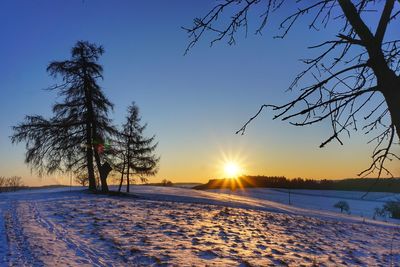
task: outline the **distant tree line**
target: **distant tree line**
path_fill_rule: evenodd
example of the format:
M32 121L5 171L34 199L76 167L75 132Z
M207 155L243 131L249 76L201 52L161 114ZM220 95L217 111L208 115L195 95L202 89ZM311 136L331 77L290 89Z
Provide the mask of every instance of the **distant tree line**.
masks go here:
M9 177L0 177L0 192L4 192L17 191L17 190L22 188L23 187L22 178L18 176L13 176Z
M299 178L289 179L283 176L243 176L236 179L211 179L207 184L196 186L195 189L206 189L229 188L233 189L242 187L247 188L257 187L272 188L299 189L330 190L359 191L369 191L372 187L374 192L389 192L400 193L400 178L381 179L369 178L344 179L340 180L329 180L325 179L321 180L307 179Z

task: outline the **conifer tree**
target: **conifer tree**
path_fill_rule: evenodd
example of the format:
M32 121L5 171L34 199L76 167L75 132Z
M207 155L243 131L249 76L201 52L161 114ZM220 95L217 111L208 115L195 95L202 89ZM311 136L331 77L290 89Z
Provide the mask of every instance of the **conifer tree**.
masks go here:
M41 173L45 172L50 174L56 171L72 171L80 174L85 168L88 176L90 190L96 190L95 169L96 164L100 178L102 191L107 193L108 189L106 178L111 169L107 162L102 163L103 158L104 141L116 133L107 114L113 107L112 103L106 98L97 81L103 78L103 68L98 62L99 58L104 52L103 47L88 42L78 41L71 51L71 59L63 61L52 61L47 68L47 72L55 78L62 77L62 83L49 88L56 91L63 101L53 105L53 116L49 119L39 116L26 116L25 121L14 127L14 133L12 137L12 143L26 142L26 162Z
M147 181L147 177L156 174L158 170L157 166L159 159L154 153L157 146L154 142L155 136L148 138L144 137L144 131L148 124L141 125L141 119L139 116L139 109L133 102L132 105L128 107L128 114L125 122L119 135L119 139L118 143L119 151L118 155L119 163L117 168L121 174L121 178L119 188L120 192L123 182L125 176L127 186L125 191L129 192L131 181L135 181L138 177L142 182Z

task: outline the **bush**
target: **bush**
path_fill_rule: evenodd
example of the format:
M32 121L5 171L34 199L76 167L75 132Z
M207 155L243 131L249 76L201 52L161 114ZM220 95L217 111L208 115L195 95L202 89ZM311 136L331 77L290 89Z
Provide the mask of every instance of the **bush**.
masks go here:
M387 217L388 213L386 209L382 207L383 208L376 207L374 210L373 220L374 219L376 219L376 217L380 217L385 218Z
M348 203L345 201L340 201L335 204L334 205L335 208L339 208L341 212L342 214L344 210L345 212L349 213L350 208Z
M161 181L162 186L173 186L173 184L170 180L164 179Z
M400 219L400 201L388 201L383 207L384 210L388 212L391 216L391 218Z

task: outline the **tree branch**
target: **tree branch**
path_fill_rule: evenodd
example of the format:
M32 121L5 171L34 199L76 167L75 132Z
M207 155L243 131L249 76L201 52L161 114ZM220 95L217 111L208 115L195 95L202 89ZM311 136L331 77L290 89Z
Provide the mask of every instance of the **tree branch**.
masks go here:
M350 0L338 0L339 4L341 7L350 24L351 24L354 30L364 43L365 43L369 42L373 40L373 36L372 34L366 25L362 20L357 10L353 4Z
M386 29L388 25L391 18L391 14L394 6L394 0L386 0L386 2L376 31L375 35L376 43L377 41L379 45L381 45L384 38L385 32L386 34Z

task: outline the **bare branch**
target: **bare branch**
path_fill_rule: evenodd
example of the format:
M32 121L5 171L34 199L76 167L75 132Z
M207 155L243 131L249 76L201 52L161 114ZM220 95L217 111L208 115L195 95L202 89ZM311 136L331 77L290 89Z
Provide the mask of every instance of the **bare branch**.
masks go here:
M391 13L393 9L394 4L394 0L386 0L385 6L382 13L377 29L375 35L375 39L378 44L381 44L383 40L384 36L386 32L386 29L391 18Z
M343 11L349 22L352 26L354 30L364 43L365 42L369 42L373 39L373 35L372 34L366 25L362 20L360 16L352 2L349 0L338 0L339 3Z
M391 40L383 41L389 25L400 15L400 11L393 0L387 1L382 5L377 1L360 0L356 1L345 0L305 1L300 0L288 4L287 9L296 5L296 9L283 18L279 28L282 32L274 38L284 38L303 17L310 16L309 29L318 31L327 26L329 21L333 20L336 26L339 21L344 23L338 27L336 37L308 47L318 52L315 56L301 60L306 66L293 80L286 91L291 91L296 87L298 94L292 100L280 105L263 104L258 110L235 134L244 134L249 124L258 117L265 108L270 108L275 112L273 119L279 118L297 126L309 125L329 119L333 132L319 147L323 147L335 139L342 145L341 137L344 133L350 136L351 130L357 131L359 128L367 134L377 131L383 131L372 140L377 141L372 157L373 161L372 167L362 174L368 175L376 171L390 175L390 171L384 166L388 159L399 159L392 151L396 134L400 136L400 112L397 104L400 100L400 93L396 91L400 86L400 40ZM265 3L259 26L255 32L259 35L266 25L270 14L283 6L284 0L277 2L273 0L225 0L187 30L191 39L186 53L206 30L215 35L210 44L226 38L229 44L235 44L235 35L239 29L247 30L249 9L260 10L254 7L261 2ZM377 12L379 6L383 6L378 27L374 36L362 15L367 12ZM229 6L233 14L227 25L224 17L218 24L214 23L222 13L223 9ZM311 77L316 81L310 85L297 88L302 80ZM383 96L378 93L383 93L384 100L379 99L377 103L371 99ZM359 125L362 120L363 125Z

